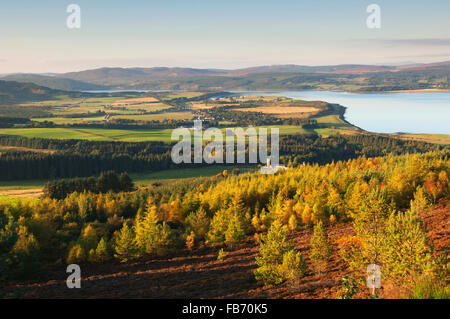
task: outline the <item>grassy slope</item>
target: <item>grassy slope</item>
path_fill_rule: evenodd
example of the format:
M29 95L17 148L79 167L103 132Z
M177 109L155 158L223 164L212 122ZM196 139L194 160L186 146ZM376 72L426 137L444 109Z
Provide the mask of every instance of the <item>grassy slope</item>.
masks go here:
M154 141L171 142L171 135L172 129L142 129L126 130L120 129L64 128L31 128L13 129L10 128L6 129L0 129L0 135L6 135L28 137L63 139L78 139L100 141L122 141L129 142ZM331 128L327 129L316 129L312 130L300 128L296 126L282 125L264 126L265 129L278 128L281 135L292 134L316 133L327 136L336 131ZM257 129L264 128L256 126Z
M346 264L339 255L336 240L344 236L353 235L353 230L350 222L329 227L328 232L334 248L329 267L321 276L309 271L293 289L289 284L273 285L264 287L255 281L253 272L256 268L255 259L258 252L258 246L253 239L248 238L247 242L231 250L227 249L228 255L222 260L217 260L218 248L198 248L193 251L181 251L177 257L158 258L122 264L117 262L100 265L83 265L83 289L67 289L65 272L57 270L42 278L36 278L34 282L21 284L11 283L4 287L6 293L10 294L19 289L23 289L24 298L181 298L257 298L334 299L342 288L341 280L343 276L351 275ZM438 253L443 253L450 244L448 222L450 215L450 203L445 201L421 215L429 230L428 235ZM291 234L289 239L305 258L310 271L310 241L313 232L311 228ZM398 292L381 289L377 292L381 298L398 298ZM370 298L370 292L362 282L355 298Z
M83 128L23 128L21 129L0 129L0 134L7 135L29 137L49 138L60 139L77 139L101 141L126 141L130 142L149 141L157 141L170 142L172 129L156 129L128 130L92 128L85 129Z

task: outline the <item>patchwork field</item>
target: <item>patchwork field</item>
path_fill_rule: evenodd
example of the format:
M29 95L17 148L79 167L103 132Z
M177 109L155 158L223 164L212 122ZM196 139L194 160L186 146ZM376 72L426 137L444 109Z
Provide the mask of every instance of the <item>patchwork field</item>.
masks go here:
M81 128L25 128L21 129L15 128L8 128L4 129L0 129L0 135L4 135L28 137L48 138L57 139L78 139L98 141L126 141L130 142L151 141L171 142L171 137L172 129L141 129L125 130L121 129ZM349 131L355 131L350 128L343 127L341 128L336 127L312 129L305 129L297 126L285 125L270 125L266 126L255 126L256 129L263 128L271 129L272 128L278 128L281 135L294 134L315 133L327 136L342 130ZM225 133L225 127L221 130Z
M140 121L152 121L175 120L189 120L193 118L193 113L191 112L162 112L164 113L146 114L123 115L115 115L111 118L116 119L126 119Z
M42 122L46 121L51 122L57 125L78 124L110 120L113 118L140 120L150 120L181 119L190 118L189 113L172 115L171 112L163 113L159 113L154 116L149 116L142 118L136 116L130 117L136 115L151 115L171 108L171 106L162 102L158 99L154 97L136 97L125 95L110 97L87 97L73 98L62 96L58 99L52 100L27 103L16 105L14 110L6 109L0 111L0 115L9 116L23 116L30 117L33 121ZM106 118L105 114L109 115Z
M169 92L168 94L164 94L163 98L162 96L161 99L162 100L169 100L177 98L191 98L200 96L206 94L203 92Z
M112 103L112 106L123 106L138 105L150 103L157 103L160 101L159 100L153 97L143 97L141 98L135 98L120 100L118 100Z

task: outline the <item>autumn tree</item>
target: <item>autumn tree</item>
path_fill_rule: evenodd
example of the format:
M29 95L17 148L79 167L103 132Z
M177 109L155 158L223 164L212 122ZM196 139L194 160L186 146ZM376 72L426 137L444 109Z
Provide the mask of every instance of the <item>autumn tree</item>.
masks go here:
M286 281L287 279L293 287L297 287L301 278L306 274L307 269L307 265L300 253L296 252L292 249L283 255L283 260L281 266L281 273L284 277Z
M227 229L225 232L225 242L227 246L232 247L237 244L241 242L245 237L245 228L243 220L243 217L237 214L237 213L233 213L228 223Z
M433 270L432 248L425 232L422 221L417 211L410 210L403 213L402 212L392 213L389 218L386 225L385 236L382 247L381 261L383 265L383 274L388 278L394 279L397 284L412 282L415 278L419 278L424 275L430 275Z
M271 227L266 235L263 235L260 241L260 247L258 256L256 258L256 263L258 266L254 273L257 280L262 282L265 284L278 284L288 279L298 278L304 275L306 267L300 254L294 252L294 245L288 241L285 227L276 221Z
M110 260L110 256L109 249L107 242L107 240L103 237L98 244L96 249L95 252L95 262L103 263L109 260Z
M40 270L41 264L39 259L40 251L38 243L34 235L28 231L28 230L25 226L19 225L18 231L18 235L17 240L12 250L12 253L10 257L13 267L12 271L15 276L19 276L22 278L28 278Z
M136 246L135 235L133 231L125 221L116 240L114 249L115 251L114 257L118 259L122 262L126 262L135 258L136 256Z
M87 255L83 247L79 244L74 244L70 249L66 260L67 264L80 263L84 262L87 258Z
M332 246L330 241L328 237L328 234L322 222L318 222L314 227L314 233L311 239L310 243L311 251L310 258L313 264L316 271L320 274L325 271L330 257L332 252Z
M359 213L355 214L353 225L357 235L361 243L361 254L362 258L367 265L372 264L378 264L380 260L382 245L384 237L384 232L386 225L386 221L391 209L387 202L386 193L374 188L362 202Z
M205 209L201 208L196 212L194 212L188 215L185 220L186 230L187 234L188 233L194 232L196 238L200 240L204 239L209 229L210 221L210 220L207 215Z
M173 233L170 227L164 221L162 224L158 223L158 218L155 206L152 206L144 215L144 217L136 220L135 230L136 236L136 243L140 254L150 254L163 255L170 251L172 247Z

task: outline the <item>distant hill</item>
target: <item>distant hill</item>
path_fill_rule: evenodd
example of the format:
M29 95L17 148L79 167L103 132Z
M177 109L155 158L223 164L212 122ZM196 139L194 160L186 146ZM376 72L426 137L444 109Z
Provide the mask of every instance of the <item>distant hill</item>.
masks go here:
M32 101L50 99L57 95L71 93L64 91L60 90L56 90L41 86L31 83L23 83L12 81L6 81L0 80L0 104L12 104L25 102Z
M281 89L298 90L333 90L362 91L367 92L428 89L449 89L450 61L437 63L404 65L400 66L386 66L351 64L343 65L315 66L295 65L291 64L283 65L260 66L233 70L215 69L202 69L173 67L135 68L104 68L59 74L38 75L32 74L20 74L10 75L2 79L14 80L21 82L30 82L50 88L76 91L91 90L114 89L157 90L277 90Z
M395 67L385 66L357 65L314 66L292 65L274 65L270 66L262 66L232 70L216 69L205 69L183 68L177 67L171 68L165 67L143 68L104 68L60 74L55 75L56 78L70 79L83 82L106 86L111 86L135 84L150 81L157 79L172 79L194 77L225 76L236 76L267 73L339 73L345 74L371 72L379 72L395 70Z
M70 79L103 85L122 85L125 83L142 82L148 80L167 78L178 78L200 76L206 76L223 75L227 74L227 71L215 69L204 69L182 68L154 67L156 68L105 68L60 74L57 77Z
M10 81L14 81L24 83L33 83L37 85L44 86L53 89L60 90L73 91L96 90L101 90L107 88L104 86L92 83L88 83L72 79L65 78L52 76L43 75L35 74L12 74L7 76L0 78L1 80Z
M420 70L433 69L450 68L450 61L446 61L442 62L435 63L419 64L410 64L396 67L397 70Z
M342 65L320 66L287 65L273 65L271 66L264 66L241 69L228 72L234 74L243 74L266 73L277 73L281 72L292 73L337 73L348 74L353 73L376 72L380 72L389 71L395 69L395 67L385 66L361 65Z

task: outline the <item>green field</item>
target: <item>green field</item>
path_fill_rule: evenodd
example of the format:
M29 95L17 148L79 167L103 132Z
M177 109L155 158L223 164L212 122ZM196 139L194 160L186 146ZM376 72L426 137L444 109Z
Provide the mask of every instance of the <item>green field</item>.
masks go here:
M18 113L23 112L31 107L36 112L38 111L53 115L53 117L40 117L40 113L37 113L38 117L34 118L31 116L35 121L51 121L58 125L102 120L103 116L99 117L97 112L104 112L112 116L118 115L118 118L126 118L140 120L154 120L191 118L192 114L186 112L173 115L171 112L156 114L144 114L167 110L173 107L161 102L157 99L150 97L153 101L148 102L136 100L137 96L129 96L125 94L120 96L108 97L89 97L71 98L67 96L60 96L54 100L50 100L26 103L15 106ZM113 102L121 102L117 105ZM133 118L124 116L135 116ZM143 114L148 118L143 118ZM91 118L88 114L92 114ZM143 97L144 99L149 97Z
M0 129L0 135L7 135L27 137L49 138L58 139L78 139L100 141L126 141L130 142L153 141L171 142L171 135L172 129L113 129L91 128L7 128L5 129ZM348 133L354 132L354 127L342 121L336 116L331 115L326 117L317 119L319 123L327 125L325 128L311 129L306 129L296 126L282 125L257 126L254 128L267 128L270 134L270 128L279 128L280 135L312 133L327 136L340 132L346 131ZM129 116L120 116L117 118L127 118L151 120L160 117L166 117L165 113L160 114L156 114ZM191 112L174 112L166 114L178 115L182 117L188 116ZM89 120L98 120L102 117L93 117L91 118L85 118L84 121ZM57 120L62 123L66 121L72 121L72 119L65 119L61 118ZM221 130L225 133L225 127ZM82 119L78 119L82 123Z
M206 94L202 92L171 92L160 99L163 100L169 100L177 98L191 98L200 96Z
M25 190L39 188L43 187L43 185L49 180L16 180L12 181L0 181L0 191L3 190L8 190L12 189L19 190Z
M163 112L165 113L145 114L122 115L115 115L111 118L114 119L125 119L139 121L152 121L175 120L189 120L193 118L193 113L191 112Z
M13 136L45 138L54 139L78 139L98 141L118 141L133 142L154 141L171 142L171 137L172 129L135 129L131 130L117 129L109 129L73 128L9 128L5 129L0 129L0 135L8 135ZM329 129L322 129L308 130L295 126L283 125L273 126L255 127L256 129L263 128L267 128L270 134L270 128L279 128L280 135L293 134L318 133L328 135L333 132ZM226 130L222 129L223 133Z
M160 171L150 172L135 174L130 175L133 180L136 184L140 186L144 186L156 181L163 180L170 180L177 179L192 178L204 176L213 176L226 170L230 173L233 169L233 167L221 165L212 165L210 166L206 166L195 168L184 168L164 170ZM239 168L240 172L248 171L249 170L253 170L253 168Z
M55 123L56 125L73 124L77 124L86 123L90 121L100 121L104 119L104 116L96 116L94 117L73 118L62 117L58 117L40 118L35 118L32 120L38 122L42 122L46 121Z
M227 170L230 175L234 167L222 165L212 165L193 168L180 168L158 171L151 171L140 173L129 174L136 186L141 187L146 187L154 183L165 184L171 183L171 181L183 179L188 179L192 178L214 176ZM21 200L37 200L38 197L42 195L42 189L44 185L49 180L18 180L16 181L0 181L0 203L14 203ZM256 168L250 167L238 167L241 173L254 170Z
M151 141L157 141L170 142L172 129L139 129L131 130L109 129L99 129L59 128L31 128L13 129L9 128L7 129L0 129L0 135L6 135L28 137L32 138L33 137L55 139L78 139L98 141L126 141L130 142Z

